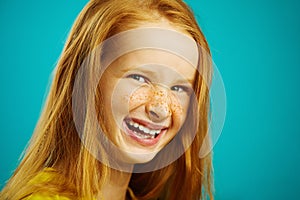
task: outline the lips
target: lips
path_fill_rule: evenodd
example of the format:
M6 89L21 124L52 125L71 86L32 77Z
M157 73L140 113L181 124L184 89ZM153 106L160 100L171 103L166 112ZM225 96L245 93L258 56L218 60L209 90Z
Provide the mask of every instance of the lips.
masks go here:
M167 131L167 127L150 123L149 123L145 121L133 118L127 118L123 120L123 125L125 129L126 134L143 146L150 146L156 144L164 133Z

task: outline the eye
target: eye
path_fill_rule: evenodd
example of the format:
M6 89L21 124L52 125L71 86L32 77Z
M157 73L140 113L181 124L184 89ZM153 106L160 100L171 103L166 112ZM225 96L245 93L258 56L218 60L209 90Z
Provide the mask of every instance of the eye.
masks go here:
M171 87L171 90L178 92L183 92L184 90L182 87L178 86L175 86Z
M127 77L127 78L131 78L138 81L142 83L146 83L150 81L145 77L141 75L136 74L132 74L128 76Z
M189 96L191 92L191 88L190 88L186 86L182 86L176 85L177 86L172 86L171 89L172 90L179 93L186 92Z

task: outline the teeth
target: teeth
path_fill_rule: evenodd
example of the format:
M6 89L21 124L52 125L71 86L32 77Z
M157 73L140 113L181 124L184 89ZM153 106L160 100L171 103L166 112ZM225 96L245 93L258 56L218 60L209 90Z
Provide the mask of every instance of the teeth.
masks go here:
M156 131L155 130L151 130L150 133L151 135L155 135L156 133Z
M150 133L150 130L148 128L144 128L143 132L144 131L146 133Z
M134 123L133 125L135 128L139 127L139 124L138 123Z
M151 130L148 128L144 127L144 126L132 121L129 121L129 125L139 129L139 130L144 132L144 133L152 135L150 137L150 138L154 138L156 134L158 134L162 131L160 130ZM140 134L135 131L136 134L143 138L149 138L149 136L147 136Z
M135 131L134 130L135 135L139 136L140 138L147 139L151 139L149 138L153 139L154 137L155 136L151 136L139 133Z
M144 131L144 127L141 125L140 124L138 128L140 129L138 130Z

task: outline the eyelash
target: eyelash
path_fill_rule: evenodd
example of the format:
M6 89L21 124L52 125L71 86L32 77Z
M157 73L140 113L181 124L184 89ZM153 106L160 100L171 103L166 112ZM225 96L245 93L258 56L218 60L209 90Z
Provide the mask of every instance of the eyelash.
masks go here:
M187 92L188 94L189 90L187 87L183 86L175 85L177 86L173 86L172 85L171 90L181 93L182 92Z
M126 77L131 78L135 80L143 83L147 83L150 82L149 79L141 75L137 74L132 74ZM144 79L144 81L139 80L141 79Z
M127 78L131 78L139 82L144 83L149 83L150 81L149 79L144 76L137 74L130 74L132 75L128 75ZM176 92L183 93L181 92L185 92L189 94L190 90L189 88L185 86L175 85L174 87L173 85L170 89ZM139 79L143 79L143 81L142 81Z

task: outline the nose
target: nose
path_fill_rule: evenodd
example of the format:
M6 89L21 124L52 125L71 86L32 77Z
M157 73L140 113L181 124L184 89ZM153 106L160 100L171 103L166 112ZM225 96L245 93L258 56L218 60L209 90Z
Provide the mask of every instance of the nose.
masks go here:
M146 106L146 111L151 121L156 122L161 122L168 118L171 114L170 107L170 99L168 93L168 91L161 89L157 89L153 91L152 97Z

